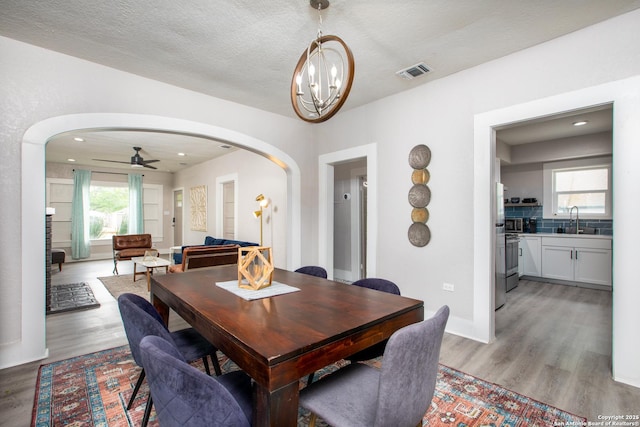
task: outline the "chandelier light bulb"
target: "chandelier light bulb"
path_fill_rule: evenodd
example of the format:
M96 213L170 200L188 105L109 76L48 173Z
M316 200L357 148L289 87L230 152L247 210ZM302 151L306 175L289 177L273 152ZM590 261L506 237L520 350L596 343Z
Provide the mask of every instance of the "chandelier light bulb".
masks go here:
M298 73L296 77L297 93L299 95L304 95L304 93L301 88L302 77L301 73Z
M310 85L312 85L314 84L315 68L313 64L309 64L308 72Z

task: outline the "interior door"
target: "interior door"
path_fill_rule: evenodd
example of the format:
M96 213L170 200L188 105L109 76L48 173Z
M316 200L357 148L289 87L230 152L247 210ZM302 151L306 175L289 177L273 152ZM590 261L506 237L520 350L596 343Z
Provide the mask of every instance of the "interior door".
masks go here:
M223 230L223 238L231 240L235 239L235 181L228 181L223 184L223 222L222 226Z
M173 195L173 246L181 246L183 243L183 190L181 189L179 190L174 190Z

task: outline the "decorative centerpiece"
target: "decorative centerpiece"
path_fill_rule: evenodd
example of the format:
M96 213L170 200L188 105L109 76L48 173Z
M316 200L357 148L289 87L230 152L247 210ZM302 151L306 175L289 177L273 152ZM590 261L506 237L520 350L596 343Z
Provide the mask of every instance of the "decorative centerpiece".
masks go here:
M246 289L257 290L265 288L271 285L272 281L274 268L272 258L272 247L254 246L256 247L240 247L238 250L238 287Z

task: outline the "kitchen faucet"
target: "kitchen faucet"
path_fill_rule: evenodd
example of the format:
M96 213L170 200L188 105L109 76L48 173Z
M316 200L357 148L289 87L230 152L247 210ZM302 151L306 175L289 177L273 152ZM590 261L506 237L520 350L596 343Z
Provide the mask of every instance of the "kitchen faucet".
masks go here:
M572 206L570 209L570 214L569 221L570 219L569 225L571 228L572 220L572 214L574 207L576 211L576 217L575 234L580 234L578 233L582 230L579 230L579 208L576 206Z

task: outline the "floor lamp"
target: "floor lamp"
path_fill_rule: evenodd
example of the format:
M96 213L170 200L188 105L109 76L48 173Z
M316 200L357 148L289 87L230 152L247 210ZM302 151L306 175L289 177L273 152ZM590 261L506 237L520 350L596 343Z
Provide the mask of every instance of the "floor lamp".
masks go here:
M260 209L253 212L255 217L260 219L260 246L263 246L263 209L268 207L270 203L269 199L264 196L263 194L259 194L255 199L259 204Z

